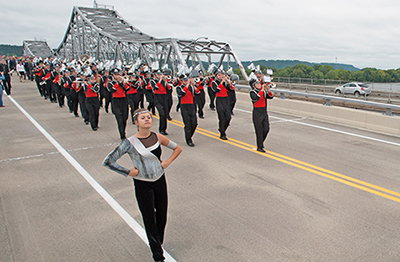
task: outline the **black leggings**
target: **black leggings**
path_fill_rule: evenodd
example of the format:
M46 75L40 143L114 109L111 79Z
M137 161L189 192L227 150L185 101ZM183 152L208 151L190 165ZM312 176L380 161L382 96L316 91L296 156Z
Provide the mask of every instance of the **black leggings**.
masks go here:
M137 180L134 179L135 191L137 201L142 217L150 247L153 255L153 259L156 261L165 259L163 255L163 251L162 247L167 218L167 213L168 201L166 180L164 175L155 182L149 182Z

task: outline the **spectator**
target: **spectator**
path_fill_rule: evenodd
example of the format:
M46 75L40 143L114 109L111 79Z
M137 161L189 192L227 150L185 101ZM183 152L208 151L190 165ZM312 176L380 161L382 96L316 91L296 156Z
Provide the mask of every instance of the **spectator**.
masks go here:
M19 60L19 61L16 67L17 73L19 77L20 82L24 82L26 81L22 81L23 76L25 80L25 72L26 74L25 70L22 60Z

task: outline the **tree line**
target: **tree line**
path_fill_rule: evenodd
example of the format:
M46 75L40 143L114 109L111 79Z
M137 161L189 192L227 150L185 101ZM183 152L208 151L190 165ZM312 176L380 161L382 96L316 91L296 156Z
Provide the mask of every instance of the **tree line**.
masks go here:
M283 68L277 69L272 68L274 73L274 77L308 78L315 79L345 80L346 81L373 82L379 82L383 83L392 82L400 82L400 68L396 69L383 70L374 68L364 68L357 71L353 71L341 69L333 69L333 67L329 65L317 65L309 66L301 64L297 64L293 66L287 66ZM260 68L264 73L266 67L261 65ZM237 68L234 72L239 75L241 74ZM246 69L247 74L250 74L250 70Z

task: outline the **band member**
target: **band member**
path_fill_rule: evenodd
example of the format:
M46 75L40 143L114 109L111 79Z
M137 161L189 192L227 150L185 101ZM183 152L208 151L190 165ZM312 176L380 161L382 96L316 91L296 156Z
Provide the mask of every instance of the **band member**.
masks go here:
M111 97L112 99L111 93L108 91L107 86L107 82L110 81L111 77L110 75L109 77L109 70L105 69L101 74L102 75L100 79L100 104L102 107L103 103L103 98L104 100L104 108L106 113L110 112L109 111L109 106L111 102Z
M166 79L167 95L167 107L168 105L167 112L167 120L171 121L172 119L170 115L170 113L173 103L172 93L173 91L173 86L171 82L170 81L172 73L172 70L167 68L165 68L163 72L164 75Z
M204 92L205 79L203 78L203 74L201 70L199 70L199 76L196 83L195 84L199 92L195 97L195 101L197 106L198 115L200 119L204 119L204 109L203 111L205 104L205 90Z
M134 183L135 193L139 209L142 215L143 222L154 261L165 261L162 247L167 219L167 210L168 204L167 187L165 175L165 171L170 164L178 157L182 150L177 144L160 134L153 133L150 129L152 125L152 115L148 110L144 109L135 110L134 119L138 129L137 133L125 140L104 159L103 165L120 174L126 177L133 177ZM128 154L131 158L133 168L127 168L120 166L117 162L124 154ZM173 150L172 154L165 160L161 160L161 145Z
M84 85L84 88L86 100L86 107L89 115L89 119L91 127L93 131L97 131L98 129L99 117L100 103L98 95L100 91L100 88L95 75L93 74L88 76L88 83Z
M72 82L70 78L70 70L66 69L64 72L64 74L61 79L61 88L63 91L67 100L67 105L69 109L70 114L71 113L73 112L71 94L71 86Z
M227 91L228 89L228 96L231 108L231 115L234 115L233 109L234 109L236 102L236 95L235 88L236 82L239 78L238 79L238 75L232 73L234 72L231 69L227 71L227 74L229 78L229 82L228 80L229 85Z
M257 151L265 153L264 146L264 142L270 130L269 121L267 110L267 99L272 99L273 95L270 91L268 84L261 84L259 80L252 78L249 82L251 88L250 95L253 105L253 111L252 115L253 123L256 135Z
M144 92L146 99L147 103L148 101L148 105L147 109L152 112L153 115L155 115L155 106L153 89L151 83L152 79L152 75L150 71L148 70L149 71L145 71L144 86Z
M197 125L196 108L194 97L195 94L199 94L199 91L195 85L193 78L186 76L182 78L182 85L177 87L176 90L178 96L180 100L181 106L180 105L181 114L184 125L185 138L187 145L191 147L195 146L192 140L192 136L194 135Z
M49 99L51 103L52 102L53 102L51 95L52 86L51 77L51 73L50 64L46 64L44 70L42 71L41 80L43 82L39 83L44 86L44 98L45 100Z
M52 88L52 94L54 94L54 100L52 101L57 102L57 100L60 108L61 106L61 109L64 105L64 97L65 97L63 88L61 88L61 79L62 77L60 71L60 66L59 64L55 64L54 67L54 69L51 74Z
M167 127L167 111L168 107L167 92L167 87L166 77L162 74L160 70L155 71L155 79L150 81L154 94L155 106L157 109L159 116L159 132L163 135L169 135L166 131Z
M212 87L212 83L213 83L215 77L213 72L212 74L211 72L210 76L207 77L205 83L207 86L207 90L210 100L209 106L212 111L215 111L215 103L214 103L216 95L215 91Z
M138 92L138 98L139 108L144 108L144 103L145 89L145 85L141 85L143 86L138 86L137 90ZM136 76L141 78L141 79L143 82L145 78L145 74L146 64L142 63L141 63L139 67L140 68L135 71Z
M134 76L129 73L128 72L129 80L124 84L128 86L126 88L128 89L126 93L131 114L132 122L134 125L134 121L133 118L134 112L138 107L138 103L137 86L135 82L136 82Z
M219 122L219 126L220 138L223 140L228 140L226 136L226 131L230 123L231 119L231 106L228 98L227 89L229 88L228 79L225 75L225 71L218 69L216 73L216 77L212 83L212 88L216 95L216 108Z
M126 128L129 108L128 107L128 101L125 92L127 91L123 82L123 78L119 69L115 68L111 71L112 79L107 82L107 86L108 90L112 95L111 106L112 111L115 116L117 122L118 130L120 135L120 139L122 140L126 139Z
M71 77L70 75L69 80L67 79L68 84L71 88L70 89L71 102L71 106L72 112L73 112L75 117L79 117L78 112L79 95L78 94L80 87L80 85L77 85L75 81L76 80L78 79L76 70L72 68L71 69Z
M37 86L39 93L41 97L45 96L45 94L44 85L39 84L42 82L41 76L43 73L43 63L42 61L38 61L36 65L33 70L33 73L35 77L36 86Z

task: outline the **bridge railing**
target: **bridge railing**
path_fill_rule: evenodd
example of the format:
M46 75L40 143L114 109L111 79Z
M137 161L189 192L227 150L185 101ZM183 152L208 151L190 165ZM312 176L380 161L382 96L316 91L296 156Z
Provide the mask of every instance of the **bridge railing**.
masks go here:
M380 108L385 109L385 115L393 116L393 110L400 111L400 105L396 105L388 103L382 103L370 101L360 99L348 98L341 96L334 96L314 93L312 92L299 92L290 90L278 89L271 89L271 91L281 99L285 99L287 95L291 96L295 96L307 98L313 98L320 99L324 100L324 105L328 106L332 106L332 101L344 102L345 103L357 104L373 108ZM250 90L250 87L247 85L235 85L238 90L244 89Z

